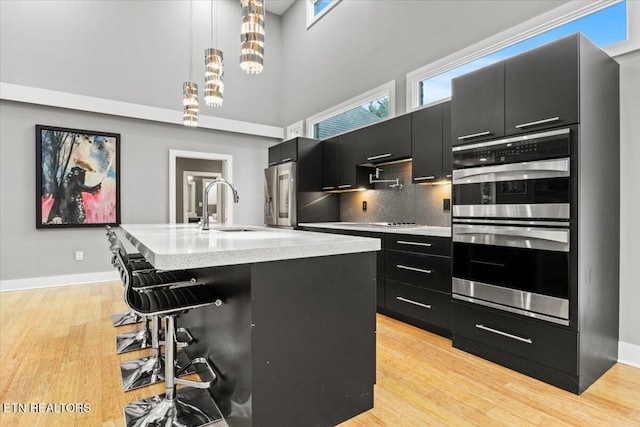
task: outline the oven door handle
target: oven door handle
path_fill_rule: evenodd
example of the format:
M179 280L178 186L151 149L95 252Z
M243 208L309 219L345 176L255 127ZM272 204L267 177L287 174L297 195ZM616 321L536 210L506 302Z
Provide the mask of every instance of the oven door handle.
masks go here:
M514 247L568 252L570 245L570 231L567 229L553 229L526 227L505 227L462 224L453 224L453 241L456 242Z
M547 178L570 177L570 159L568 158L550 160L526 162L487 166L463 169L458 169L453 171L453 184L467 184L487 182L525 180Z

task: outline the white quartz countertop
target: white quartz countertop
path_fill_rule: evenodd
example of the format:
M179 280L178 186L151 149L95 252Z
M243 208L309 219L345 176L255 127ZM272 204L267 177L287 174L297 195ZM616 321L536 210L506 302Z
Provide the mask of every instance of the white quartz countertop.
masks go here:
M233 225L211 227L211 230L203 231L195 224L127 224L119 226L126 237L156 268L165 270L198 268L253 263L374 251L381 250L381 244L379 239L262 227Z
M447 227L420 225L400 226L384 226L365 223L345 222L327 222L323 223L302 223L297 226L304 227L326 229L362 231L385 233L404 234L429 236L440 237L451 237L451 228Z

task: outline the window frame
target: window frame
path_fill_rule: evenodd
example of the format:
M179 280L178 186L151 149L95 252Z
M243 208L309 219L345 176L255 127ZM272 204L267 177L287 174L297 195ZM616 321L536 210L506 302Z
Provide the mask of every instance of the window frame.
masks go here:
M338 4L342 0L333 0L321 11L316 15L314 13L314 5L318 0L306 0L306 28L308 29L312 26Z
M585 5L585 1L575 0L561 6L454 53L408 73L406 77L406 111L409 112L442 102L449 98L438 100L428 104L420 105L420 82L433 77L504 48L510 46L567 23L619 3L624 0L599 0ZM640 48L640 26L632 26L631 22L640 22L640 1L627 1L627 40L614 44L603 49L608 54L613 57L636 50Z
M392 80L375 88L343 102L339 104L309 117L305 121L306 125L305 128L307 137L314 138L314 126L318 123L355 108L359 107L364 104L371 102L386 96L389 98L388 116L380 121L388 120L396 116L396 101L395 97L396 81ZM331 138L368 126L365 125L331 136Z
M289 140L294 138L297 137L303 137L305 136L304 131L304 121L300 120L291 125L287 126L286 131L285 138L283 138L283 141Z

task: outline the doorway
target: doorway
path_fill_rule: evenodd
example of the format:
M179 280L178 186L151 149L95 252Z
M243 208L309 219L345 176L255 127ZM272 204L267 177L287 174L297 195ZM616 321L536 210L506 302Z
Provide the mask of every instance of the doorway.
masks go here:
M208 184L217 179L222 177L221 172L207 172L200 170L182 170L182 213L180 216L180 206L177 206L177 214L176 223L196 223L200 221L202 217L203 205L203 193ZM215 187L210 190L208 201L208 212L211 217L210 221L214 223L218 221L220 213L224 212L223 197L223 188ZM217 168L219 161L200 161L210 163L212 168ZM178 174L181 169L179 164L181 159L178 159ZM180 199L179 193L176 199Z
M197 222L197 215L189 214L188 211L201 212L201 208L198 204L198 186L197 181L192 185L188 184L188 177L190 172L193 180L199 179L204 183L207 179L210 181L220 177L232 181L232 156L223 154L177 150L169 150L169 222L173 224L192 221ZM221 187L215 188L210 191L209 198L211 206L209 212L213 209L216 213L215 218L219 222L223 219L233 224L233 204L232 195ZM189 194L193 194L193 207L189 198Z

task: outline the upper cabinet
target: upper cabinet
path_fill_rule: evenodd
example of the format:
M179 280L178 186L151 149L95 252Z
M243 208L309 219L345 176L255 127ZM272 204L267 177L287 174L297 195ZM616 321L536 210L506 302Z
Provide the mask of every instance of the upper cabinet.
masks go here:
M323 179L322 189L326 191L337 190L347 190L370 187L368 179L369 168L363 168L356 165L356 132L351 132L323 141L322 150L323 170L322 175Z
M412 182L417 183L426 183L438 180L451 178L451 121L451 102L446 102L422 109L412 113L412 156L413 160L412 171Z
M571 36L514 57L505 61L505 134L511 135L559 125L573 124L579 122L579 79L578 36Z
M505 106L504 95L504 89L505 69L504 62L500 62L456 78L452 80L451 121L452 143L456 145L499 137L504 135Z
M355 131L356 137L356 164L373 164L402 159L411 158L411 114L405 114Z
M580 34L574 34L500 62L456 78L452 80L452 145L462 144L529 132L564 125L579 123L580 59Z
M268 155L268 165L271 166L276 165L281 163L285 163L298 160L298 142L299 138L295 138L276 145L269 148Z

